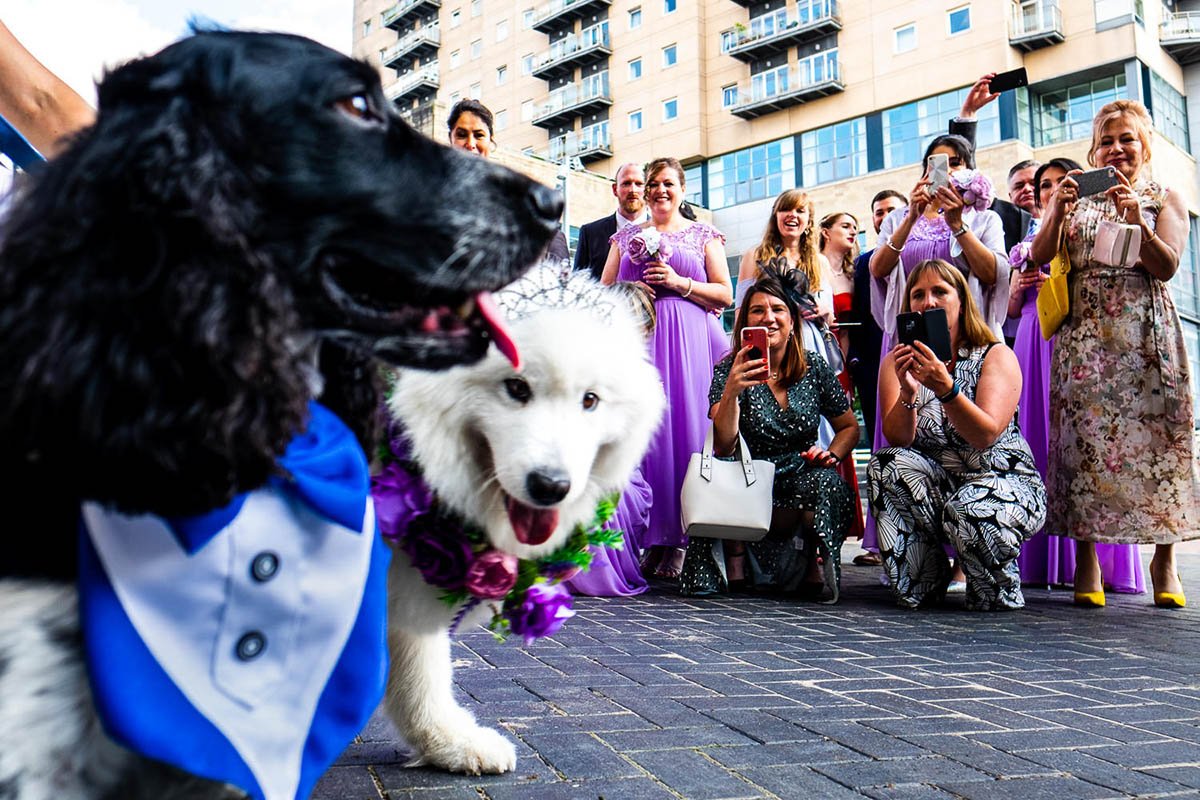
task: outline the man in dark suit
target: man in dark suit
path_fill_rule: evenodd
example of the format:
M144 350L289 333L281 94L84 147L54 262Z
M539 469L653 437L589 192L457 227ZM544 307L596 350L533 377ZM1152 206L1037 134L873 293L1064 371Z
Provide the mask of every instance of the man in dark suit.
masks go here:
M575 253L575 270L588 269L596 279L600 279L610 249L609 238L621 227L631 224L640 224L647 219L644 200L645 181L642 166L627 162L617 170L612 191L618 203L617 210L612 214L585 224L581 227Z

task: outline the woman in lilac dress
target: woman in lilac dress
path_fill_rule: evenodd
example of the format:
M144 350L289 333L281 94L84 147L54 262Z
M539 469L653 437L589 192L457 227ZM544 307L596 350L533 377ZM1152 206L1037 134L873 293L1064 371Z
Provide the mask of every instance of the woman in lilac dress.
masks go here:
M642 465L642 473L653 493L648 529L641 544L646 550L643 569L665 579L677 579L682 566L686 543L680 523L679 493L691 453L700 451L709 425L707 397L713 366L729 351L729 342L717 315L732 302L732 288L725 255L723 234L707 224L689 221L680 211L685 188L683 167L673 158L658 158L647 164L645 196L651 219L642 225L628 225L611 238L612 243L601 282L631 281L643 284L654 295L657 323L650 346L650 357L661 373L667 400L667 412Z
M1010 286L1009 317L1020 319L1014 347L1024 378L1018 407L1020 427L1029 445L1039 472L1046 479L1049 441L1049 386L1054 340L1046 341L1042 336L1037 311L1037 294L1047 275L1046 269L1020 268L1031 263L1029 249L1043 210L1057 186L1070 171L1083 169L1076 161L1064 158L1055 158L1040 166L1034 176L1035 198L1035 230L1009 254L1013 269ZM1023 584L1070 585L1074 583L1076 544L1073 539L1043 529L1024 544L1017 559ZM1104 587L1115 592L1140 593L1145 592L1145 582L1137 546L1133 544L1099 544L1095 545Z
M940 135L929 143L922 162L925 173L912 191L910 205L893 212L883 221L870 265L872 315L882 332L881 361L896 345L895 320L906 294L906 278L916 265L928 259L941 259L958 267L967 278L968 287L989 328L1000 337L1007 310L1008 267L1001 219L989 209L991 184L975 170L974 151L967 139L956 135ZM932 154L947 155L952 187L965 184L972 196L957 188L940 187L933 192L927 172ZM882 432L882 414L876 416L873 449L877 451L889 446ZM868 519L863 548L872 551L877 547L874 519ZM961 591L966 585L958 571L950 591Z

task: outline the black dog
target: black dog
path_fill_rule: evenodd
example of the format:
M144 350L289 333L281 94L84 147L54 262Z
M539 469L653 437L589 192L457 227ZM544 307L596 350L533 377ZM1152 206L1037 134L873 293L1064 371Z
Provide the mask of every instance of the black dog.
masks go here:
M81 500L126 513L178 517L220 508L279 474L278 458L309 419L309 402L316 394L368 444L377 401L372 360L436 369L481 358L489 343L488 326L471 298L506 284L536 260L553 233L562 205L556 193L517 174L424 139L390 112L374 69L298 36L205 31L110 73L99 87L99 116L18 200L0 238L0 459L6 481L9 541L0 571L0 797L47 798L178 796L144 777L170 773L112 746L97 730L80 661L73 591Z

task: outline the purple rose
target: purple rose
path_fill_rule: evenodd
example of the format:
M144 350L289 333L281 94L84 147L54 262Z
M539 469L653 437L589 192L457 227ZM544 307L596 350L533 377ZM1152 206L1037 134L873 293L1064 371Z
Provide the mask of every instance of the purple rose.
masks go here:
M642 264L652 259L651 258L646 240L641 234L636 234L630 241L627 248L629 257L632 262L636 264Z
M494 550L488 550L477 557L468 567L465 578L465 588L468 593L477 598L488 600L503 599L515 585L518 573L518 559L513 555Z
M413 519L409 524L405 535L399 539L399 546L409 557L414 567L420 572L427 583L440 588L456 591L463 588L468 567L473 558L473 551L470 541L461 527L455 520L433 513L427 513Z
M1027 241L1023 241L1016 244L1010 251L1008 260L1011 267L1015 269L1022 269L1030 259L1031 249L1031 242Z
M512 632L524 637L525 644L529 645L536 639L552 635L561 627L564 622L575 614L571 607L572 597L568 590L560 584L549 584L542 583L531 585L521 602L508 604L505 608L505 615L509 620Z
M994 194L993 186L990 180L980 172L968 169L963 169L951 174L951 179L961 195L966 206L982 211L990 207Z
M412 521L429 510L431 499L431 493L420 476L408 470L399 462L391 462L371 479L371 494L374 500L380 532L385 538L394 541L404 538L408 527Z
M655 260L667 263L673 254L673 250L666 238L660 238L658 248L658 252Z

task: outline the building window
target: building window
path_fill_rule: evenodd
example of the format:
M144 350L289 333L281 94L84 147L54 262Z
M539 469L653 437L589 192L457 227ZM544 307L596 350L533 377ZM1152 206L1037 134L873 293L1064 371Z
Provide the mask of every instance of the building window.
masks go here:
M455 68L459 67L461 63L461 50L455 50L450 53L450 67Z
M1186 152L1190 152L1189 129L1185 97L1155 72L1151 71L1151 100L1152 114L1155 126L1166 138Z
M450 105L452 106L460 101L461 97L461 93L456 91L450 94Z
M535 18L535 9L527 9L522 12L522 24L523 28L528 29L532 28Z
M794 136L751 147L711 159L708 163L708 191L709 207L715 210L751 201L775 196L785 189L794 188Z
M450 27L455 28L460 27L462 18L461 15L461 9L456 9L451 12L450 19Z
M678 116L678 102L677 98L670 98L672 99L665 100L662 105L663 109L663 118L664 122L675 120Z
M508 38L509 32L509 24L507 19L496 22L496 41L498 42L503 41Z
M368 19L363 22L362 31L362 37L364 38L368 36L371 32L372 20Z
M752 75L750 82L750 94L749 101L756 102L788 93L790 84L790 74L787 64Z
M629 70L629 81L640 79L642 75L642 60L638 58L628 62Z
M482 39L478 39L471 42L470 47L470 58L473 60L479 59L482 54Z
M534 105L532 100L523 100L521 107L521 118L524 123L532 119L534 111Z
M731 108L737 105L738 95L738 89L736 84L722 87L722 108L727 109Z
M471 15L472 19L481 16L482 12L482 0L471 0L470 7Z
M885 169L920 163L925 146L936 136L946 132L948 120L957 114L970 87L961 89L887 109L881 113ZM999 103L988 103L977 115L976 146L983 147L1000 142Z
M1116 75L1098 79L1038 95L1034 104L1034 139L1037 147L1070 140L1090 138L1092 121L1097 112L1104 104L1125 97L1126 82L1124 72Z
M917 34L915 24L909 24L904 26L894 29L894 52L897 54L905 53L914 50L917 45Z
M738 45L738 31L735 29L721 32L721 54L727 53L732 49Z
M496 85L503 85L507 79L507 65L503 65L496 68Z
M867 151L865 118L860 117L850 120L803 133L801 137L801 151L803 182L806 187L862 175L867 172Z
M703 164L699 163L684 168L685 199L688 203L703 207L704 185L704 177Z
M669 14L674 12L677 8L677 0L663 0L664 4L664 14Z
M641 131L643 128L643 113L640 109L635 111L629 112L628 117L628 129L630 133Z
M521 66L521 75L529 75L532 73L534 56L531 54L522 55Z
M970 5L948 11L947 17L948 33L954 35L965 32L970 30L971 24Z
M494 119L496 131L498 131L506 129L508 124L507 119L507 110L501 110L496 113Z
M629 28L632 29L640 27L642 23L642 12L640 7L628 11Z
M474 83L469 88L469 97L476 100L480 100L482 96L481 83Z
M662 61L664 69L674 66L677 62L677 44L672 44L662 48Z
M1144 12L1142 0L1095 0L1095 18L1098 25L1102 23L1127 17L1131 17L1139 23L1144 22Z

